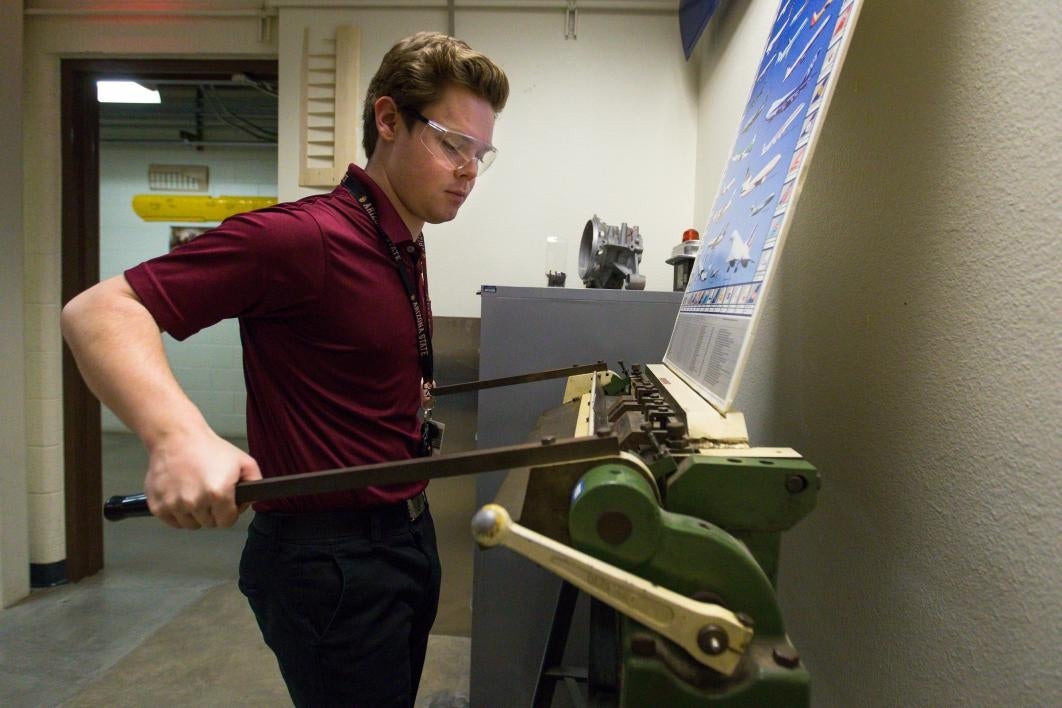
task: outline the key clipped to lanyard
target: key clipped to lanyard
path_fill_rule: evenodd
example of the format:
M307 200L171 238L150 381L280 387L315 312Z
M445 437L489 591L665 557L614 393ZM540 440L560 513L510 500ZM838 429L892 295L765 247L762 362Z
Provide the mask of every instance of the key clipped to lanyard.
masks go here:
M421 456L429 456L441 450L442 443L445 426L442 422L433 419L434 398L429 394L435 382L424 382L422 386L422 403L423 419L421 427L421 435L420 448Z

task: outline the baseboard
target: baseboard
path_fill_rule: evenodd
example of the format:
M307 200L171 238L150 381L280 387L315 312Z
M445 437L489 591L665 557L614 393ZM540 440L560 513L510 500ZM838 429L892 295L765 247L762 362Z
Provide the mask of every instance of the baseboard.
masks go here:
M41 564L33 563L30 564L30 586L33 588L45 588L64 584L68 581L66 559L50 563Z

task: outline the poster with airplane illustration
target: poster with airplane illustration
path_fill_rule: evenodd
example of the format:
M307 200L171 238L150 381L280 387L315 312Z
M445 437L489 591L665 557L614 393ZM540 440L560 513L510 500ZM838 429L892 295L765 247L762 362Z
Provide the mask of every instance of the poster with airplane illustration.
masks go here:
M776 265L855 24L863 0L781 0L718 192L701 235L701 243L664 361L722 413L731 407L751 345L764 297Z

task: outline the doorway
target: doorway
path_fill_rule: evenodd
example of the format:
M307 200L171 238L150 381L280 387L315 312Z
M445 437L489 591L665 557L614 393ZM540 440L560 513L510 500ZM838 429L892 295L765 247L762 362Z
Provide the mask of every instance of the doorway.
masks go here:
M254 101L252 97L276 91L277 62L268 60L143 60L81 59L61 62L62 190L61 296L63 304L101 279L101 246L100 161L103 144L149 149L151 145L164 146L170 156L174 149L188 150L188 163L203 162L203 151L224 145L237 149L249 149L272 141L275 156L275 94L273 122L249 119L246 113L259 110L265 99ZM62 369L63 383L64 464L67 580L77 581L103 568L103 476L101 452L101 407L82 380L68 349L64 348ZM96 83L101 80L130 80L159 91L163 99L158 111L124 104L101 111ZM163 189L183 184L162 170L159 184ZM142 175L148 190L149 175Z

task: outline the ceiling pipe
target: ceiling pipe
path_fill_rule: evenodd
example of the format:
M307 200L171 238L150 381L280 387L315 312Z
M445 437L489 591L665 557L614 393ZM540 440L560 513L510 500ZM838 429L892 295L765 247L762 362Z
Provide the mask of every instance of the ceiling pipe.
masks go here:
M154 17L266 18L275 16L278 9L451 9L503 9L528 10L567 9L567 0L390 0L386 2L379 0L339 0L332 2L321 0L266 0L260 8L228 9L205 9L176 7L170 9L125 7L121 8L80 7L56 8L27 8L22 11L26 17L103 17L126 16ZM592 11L596 10L652 12L677 15L677 8L673 0L577 0L580 11Z

